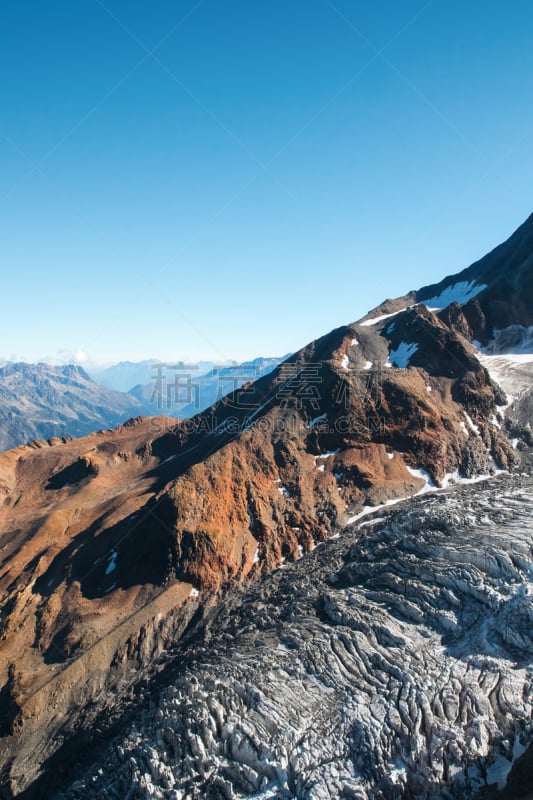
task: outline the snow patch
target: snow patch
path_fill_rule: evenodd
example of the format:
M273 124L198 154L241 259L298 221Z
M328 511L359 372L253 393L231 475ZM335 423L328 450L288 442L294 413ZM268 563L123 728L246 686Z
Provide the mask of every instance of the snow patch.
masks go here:
M375 325L384 320L395 316L405 309L401 309L401 310L390 314L386 314L366 320L358 324L366 327Z
M390 351L389 360L394 366L401 368L408 368L410 359L419 348L418 343L407 343L402 340L396 349Z
M406 467L410 474L417 478L424 480L425 486L417 494L421 494L436 488L429 474L426 470L419 468L412 468L408 466Z
M409 498L409 496L389 500L385 503L374 506L365 505L362 511L348 519L346 524L350 525L362 518L372 513L381 509L389 507L397 504Z
M108 575L112 573L116 568L116 560L118 555L117 551L113 551L110 556L110 561L105 571L105 574Z
M457 302L462 306L478 295L487 288L487 284L478 284L474 281L460 281L448 287L442 291L440 295L432 297L426 300L422 300L419 302L432 310L440 310L445 308L453 302Z
M342 357L341 364L342 368L346 370L349 368L349 359L347 354L346 354Z
M465 412L464 411L466 420L467 420L468 426L472 432L479 436L480 433L479 428L473 421L469 415Z
M313 427L320 422L326 419L328 414L324 413L323 414L311 420L308 424L308 428L312 428Z
M320 455L314 456L314 462L315 466L318 471L324 472L325 468L325 464L318 464L317 461L324 460L330 457L338 454L339 450L338 449L334 451L329 451L325 453Z

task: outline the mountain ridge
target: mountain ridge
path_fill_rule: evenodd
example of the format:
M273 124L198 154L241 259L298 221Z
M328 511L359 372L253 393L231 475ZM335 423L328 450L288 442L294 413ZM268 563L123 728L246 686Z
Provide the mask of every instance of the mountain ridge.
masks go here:
M236 390L181 424L163 417L135 419L118 429L40 448L23 448L0 455L0 534L5 542L0 578L4 609L0 639L0 678L7 737L2 769L8 797L36 795L43 766L74 731L88 734L96 714L136 689L135 663L146 673L151 653L156 661L171 636L182 636L197 614L201 616L236 585L250 583L317 548L365 510L466 479L514 468L520 459L505 429L506 396L480 362L478 349L471 341L471 303L478 302L486 322L490 311L483 291L461 305L454 301L437 311L401 299L389 302L403 307L383 312L385 303L358 322L334 330L302 348L257 381ZM518 312L511 296L508 320Z

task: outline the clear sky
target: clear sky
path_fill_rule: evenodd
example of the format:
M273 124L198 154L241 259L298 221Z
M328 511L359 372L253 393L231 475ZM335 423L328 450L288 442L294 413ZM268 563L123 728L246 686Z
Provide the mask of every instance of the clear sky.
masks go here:
M0 4L0 256L1 270L0 357L63 358L82 350L93 361L160 359L222 359L284 354L339 325L354 321L378 302L462 269L512 232L533 210L533 2L523 0L237 0L14 0Z

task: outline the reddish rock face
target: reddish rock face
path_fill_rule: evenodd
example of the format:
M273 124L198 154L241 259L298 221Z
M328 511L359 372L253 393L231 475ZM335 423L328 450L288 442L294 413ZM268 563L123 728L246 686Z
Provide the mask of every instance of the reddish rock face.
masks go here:
M407 468L425 470L437 486L447 473L458 471L469 475L512 464L513 454L502 432L488 421L503 399L464 338L421 305L374 326L341 328L306 348L267 377L229 397L189 423L178 425L164 418L140 419L126 426L79 440L38 443L0 455L2 566L0 583L5 611L2 641L2 680L6 682L10 663L16 662L22 673L43 679L51 665L79 655L168 582L184 582L201 591L218 591L232 582L254 577L310 550L364 506L415 493L425 482ZM413 352L406 366L396 367L386 360L409 346ZM24 652L25 668L20 666L20 652Z
M390 301L382 313L393 315L383 320L340 328L304 348L269 375L245 387L194 418L180 424L165 418L139 418L124 426L73 441L49 440L0 454L0 586L2 601L0 646L0 711L5 721L4 734L14 734L3 762L13 786L20 788L32 780L20 767L33 759L34 768L55 749L53 741L66 716L72 726L83 710L115 685L125 691L136 679L125 674L133 658L150 659L160 620L177 619L165 635L177 636L193 612L233 583L255 578L308 551L331 535L362 507L413 494L425 487L424 473L436 487L450 472L470 476L515 464L514 453L496 415L506 399L481 365L468 339L488 312L473 300L468 309L453 304L438 315L419 305L402 310L402 301Z

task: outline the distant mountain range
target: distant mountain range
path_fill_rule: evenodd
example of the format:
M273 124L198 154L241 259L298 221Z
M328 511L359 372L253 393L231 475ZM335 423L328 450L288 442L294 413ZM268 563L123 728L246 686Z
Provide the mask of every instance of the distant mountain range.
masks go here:
M34 439L48 439L52 437L76 437L86 435L98 429L114 427L130 418L146 413L146 409L135 397L100 386L80 366L72 365L57 367L42 363L37 364L15 363L0 367L0 450L4 450Z
M288 356L280 358L260 358L238 364L214 366L203 375L201 371L201 365L193 365L192 368L185 365L154 365L151 383L136 386L128 393L136 398L151 414L162 414L177 418L189 418L204 410L225 396L234 392L245 384L251 383L268 374Z
M179 362L172 364L150 361L136 363L124 362L89 375L85 369L77 365L53 366L46 364L8 363L0 368L0 452L36 439L46 440L55 437L80 437L101 429L114 427L133 417L164 414L171 417L188 418L204 410L225 395L235 391L245 384L256 380L276 367L281 358L258 358L244 363L214 367L211 361L188 365ZM131 385L129 381L139 377L148 382L135 386L129 393L108 387ZM94 375L99 375L104 385L94 379Z
M149 359L137 362L126 361L105 367L93 366L87 366L86 370L93 380L106 387L117 391L128 392L135 387L145 384L151 384L156 378L158 374L158 366L164 363L158 359ZM199 361L192 365L195 375L200 376L212 370L215 362L209 361ZM180 366L183 370L187 366L182 362L175 362L172 366ZM170 365L165 364L165 369Z

